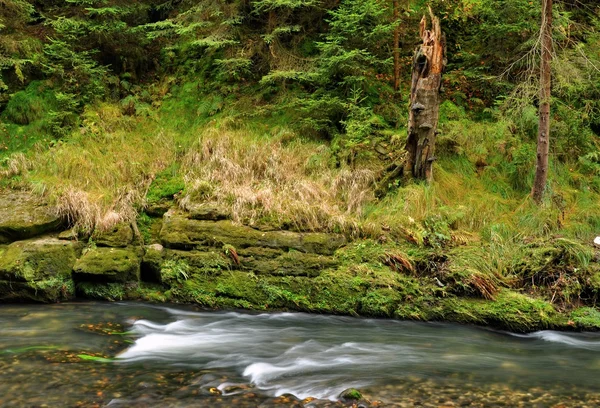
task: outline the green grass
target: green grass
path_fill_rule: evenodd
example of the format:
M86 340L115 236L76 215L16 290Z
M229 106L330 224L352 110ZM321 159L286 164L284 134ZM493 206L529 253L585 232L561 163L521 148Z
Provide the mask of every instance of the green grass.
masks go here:
M56 143L55 137L50 133L54 123L52 113L58 109L56 96L53 89L46 82L38 81L32 81L26 89L13 94L5 108L0 115L0 160L6 160L7 156L15 152L22 152L32 148L36 143L47 147Z

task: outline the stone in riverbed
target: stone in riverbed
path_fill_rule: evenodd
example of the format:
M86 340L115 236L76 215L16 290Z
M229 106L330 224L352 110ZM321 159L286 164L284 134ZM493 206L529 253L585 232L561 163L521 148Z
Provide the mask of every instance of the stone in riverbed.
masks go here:
M340 394L338 398L344 402L355 401L362 399L362 395L361 392L356 389L352 388L350 388L345 390L341 393Z
M76 281L83 281L104 283L111 282L125 282L138 281L140 277L141 254L138 248L105 248L101 247L87 251L81 258L77 260L73 269L73 276Z
M27 192L21 191L0 191L0 244L31 238L42 234L60 229L62 222L61 218L56 215L54 209L41 199Z

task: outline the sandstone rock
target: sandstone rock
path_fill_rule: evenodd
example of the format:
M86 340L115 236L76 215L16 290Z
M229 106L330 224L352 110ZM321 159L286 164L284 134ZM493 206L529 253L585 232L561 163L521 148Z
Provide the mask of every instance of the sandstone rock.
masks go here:
M133 231L131 227L128 223L120 223L111 229L106 231L95 231L92 235L92 239L97 246L104 247L124 248L133 242Z
M71 271L76 260L78 248L78 244L71 242L46 237L48 238L35 239L15 242L0 249L0 280L25 282L38 281L59 276L66 277L70 277Z
M103 283L112 282L125 282L138 281L140 277L141 254L137 248L108 248L100 247L88 251L76 262L73 271L73 276L76 281L86 281Z
M315 277L319 275L323 270L337 267L337 262L330 256L292 251L281 254L270 258L258 256L253 248L248 248L251 250L240 250L240 259L241 269L246 270L262 275L285 276L302 276ZM248 256L248 254L256 254L252 255Z
M145 208L145 212L149 215L153 217L161 217L168 212L170 208L174 205L172 201L168 200L161 200L150 204Z
M220 247L226 244L231 245L237 249L252 247L262 247L285 250L292 249L302 252L330 255L347 242L342 235L319 233L299 233L287 231L258 231L246 226L238 225L228 221L218 221L192 220L176 212L170 211L165 215L160 235L161 243L167 248L182 249L189 250L199 246L212 246Z
M201 203L199 204L193 204L188 206L187 210L189 214L189 218L197 220L210 220L214 221L223 220L230 218L229 214L221 209L218 205L209 203Z
M2 191L0 194L0 244L13 242L30 238L52 231L59 230L62 223L60 218L56 215L51 207L41 199L34 196L30 193L21 191Z
M145 246L144 254L141 265L141 281L162 283L161 275L160 273L163 260L165 255L165 251L162 245L158 244L154 244Z
M15 242L7 246L0 247L0 301L29 301L52 302L74 298L74 286L71 277L71 272L79 250L79 244L61 240L51 237Z

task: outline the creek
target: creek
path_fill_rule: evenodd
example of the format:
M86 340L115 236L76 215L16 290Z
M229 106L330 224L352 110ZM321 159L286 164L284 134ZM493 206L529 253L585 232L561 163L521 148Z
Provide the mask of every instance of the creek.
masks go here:
M66 303L50 305L0 305L0 407L193 407L339 407L352 405L337 398L347 388L357 388L363 393L362 406L421 407L473 406L590 407L600 406L597 374L600 370L600 334L544 331L523 335L453 324L412 322L291 313L210 312L182 306L162 306L139 303Z

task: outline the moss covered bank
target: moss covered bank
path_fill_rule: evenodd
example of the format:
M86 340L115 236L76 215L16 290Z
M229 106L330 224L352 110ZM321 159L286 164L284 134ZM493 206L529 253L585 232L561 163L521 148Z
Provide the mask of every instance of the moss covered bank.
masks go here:
M215 215L214 211L184 212L173 207L161 216L146 217L140 234L136 225L120 224L108 231L97 231L86 237L66 229L63 220L53 214L52 208L24 193L6 193L1 203L0 248L0 299L5 302L22 301L56 302L79 298L112 300L135 299L157 302L177 302L194 303L207 308L239 308L257 310L288 310L421 320L439 320L486 325L516 331L528 331L546 328L592 330L600 328L600 312L594 306L566 293L570 286L558 287L536 281L536 272L561 267L561 280L569 280L569 248L557 238L553 243L532 243L530 256L521 260L524 268L531 268L531 284L496 285L468 271L474 267L463 262L471 248L466 246L445 250L426 249L406 242L391 242L382 236L380 240L350 239L344 235L250 228ZM588 280L578 280L580 292L594 300L600 285L600 275L592 258Z

